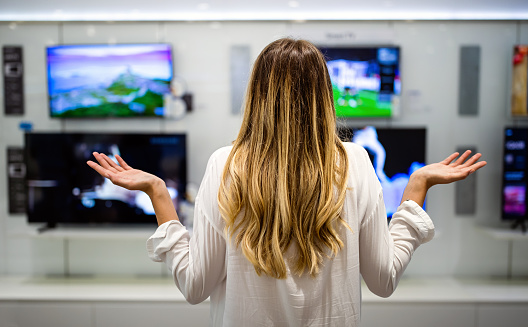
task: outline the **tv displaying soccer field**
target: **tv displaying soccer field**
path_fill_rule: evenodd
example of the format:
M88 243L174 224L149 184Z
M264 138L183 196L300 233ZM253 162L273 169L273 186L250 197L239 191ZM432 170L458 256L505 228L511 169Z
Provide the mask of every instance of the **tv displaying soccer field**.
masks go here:
M511 97L511 113L512 117L528 117L528 45L516 45L514 48L512 62L512 74Z
M332 84L336 113L337 117L346 117L385 118L394 116L399 110L401 88L399 60L401 55L398 47L329 47L320 49L325 56Z
M163 103L164 95L170 92L170 84L172 77L172 57L170 44L119 44L115 45L69 45L47 47L48 89L50 117L69 118L96 117L155 117L164 116L164 107Z
M372 126L366 126L359 128L340 128L340 137L343 141L355 143L365 148L368 153L373 165L374 169L383 189L383 195L388 219L392 217L401 202L404 190L412 173L425 165L426 151L426 128L380 128Z

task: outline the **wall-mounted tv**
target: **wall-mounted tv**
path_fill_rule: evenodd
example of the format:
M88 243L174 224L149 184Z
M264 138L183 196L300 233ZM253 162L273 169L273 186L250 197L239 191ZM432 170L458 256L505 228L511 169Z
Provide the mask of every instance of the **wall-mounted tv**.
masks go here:
M173 70L171 45L167 44L118 44L114 45L66 45L47 47L48 91L50 116L60 118L111 117L157 117L164 116L163 98L165 94L169 93Z
M412 173L425 165L426 153L426 128L379 128L372 126L367 126L360 128L340 128L339 132L342 141L353 142L362 146L366 149L373 164L377 176L383 189L383 195L388 219L392 216L401 202L404 190Z
M400 47L320 47L321 51L325 56L332 84L336 115L343 118L362 117L384 118L395 116L399 111L401 89L400 70Z
M528 128L520 128L506 127L504 131L503 158L502 191L502 219L509 220L525 219L527 210L526 196L527 184L527 174L528 172L527 159Z
M528 117L528 45L516 45L513 50L512 67L511 101L511 113L512 117Z
M132 167L157 175L165 181L177 211L185 195L187 179L186 166L186 136L182 134L99 134L77 133L27 133L25 137L25 159L27 170L26 176L28 197L27 215L29 223L45 223L49 225L66 224L104 224L115 225L156 224L153 207L147 195L139 191L130 191L114 185L107 179L103 178L86 164L86 160L94 160L92 152L104 153L115 160L115 155L119 154Z

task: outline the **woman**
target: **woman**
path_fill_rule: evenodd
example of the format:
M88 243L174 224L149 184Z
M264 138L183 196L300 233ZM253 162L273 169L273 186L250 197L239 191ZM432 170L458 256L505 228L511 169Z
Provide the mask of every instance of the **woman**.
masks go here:
M118 166L104 154L93 153L99 164L88 162L91 167L117 185L146 192L152 200L159 227L146 244L152 260L166 262L178 287L190 303L197 303L211 297L211 321L213 326L356 326L360 320L360 280L362 276L371 291L383 297L389 296L394 290L413 253L419 245L432 239L434 231L433 223L421 207L428 189L435 184L450 183L464 178L487 163L478 161L480 153L469 158L469 150L453 162L458 155L454 153L442 162L426 166L413 173L406 188L401 204L388 227L381 187L365 150L358 145L340 142L337 136L331 84L323 56L313 44L303 40L281 39L268 45L257 58L249 83L242 126L234 145L219 149L210 158L196 199L193 238L179 222L163 181L153 175L131 168L118 156Z

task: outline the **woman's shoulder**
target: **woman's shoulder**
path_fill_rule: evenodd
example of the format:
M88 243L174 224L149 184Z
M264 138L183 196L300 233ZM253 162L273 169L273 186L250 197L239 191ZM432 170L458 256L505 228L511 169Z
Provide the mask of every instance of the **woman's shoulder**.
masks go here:
M355 143L349 142L342 142L342 143L346 150L349 156L360 155L364 155L366 152L366 150L361 146Z
M208 165L221 164L225 163L233 147L232 145L228 145L230 146L226 146L219 148L212 153L209 159L208 164Z
M211 156L212 157L220 157L225 156L227 157L231 151L233 147L232 145L227 145L229 146L224 146L215 150Z
M349 142L342 142L342 143L346 150L349 163L349 166L355 169L359 170L363 170L367 168L372 165L369 155L365 148L355 143Z

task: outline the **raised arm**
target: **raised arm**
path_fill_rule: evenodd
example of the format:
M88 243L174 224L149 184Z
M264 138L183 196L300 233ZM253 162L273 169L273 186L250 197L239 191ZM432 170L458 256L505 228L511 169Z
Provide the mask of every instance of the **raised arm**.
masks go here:
M145 192L150 198L154 208L158 224L159 225L171 220L179 220L171 198L164 181L160 178L156 176L140 170L131 167L118 155L114 155L120 164L117 164L106 155L95 152L93 154L99 164L89 160L87 164L102 176L109 179L114 184L130 190L137 190Z
M197 196L194 220L194 235L192 239L185 227L178 221L178 217L167 189L163 180L153 175L131 167L120 157L116 155L119 165L103 154L93 153L99 164L88 160L88 165L116 185L132 190L139 190L144 192L150 197L160 226L156 231L147 241L147 251L152 260L165 263L171 272L176 285L189 303L194 304L204 301L225 279L225 266L226 244L222 234L214 228L207 217L212 215L200 201L204 194L202 187ZM210 187L209 182L210 178L208 176L205 180L206 189Z
M422 208L427 191L433 185L450 183L464 179L470 174L486 165L485 161L478 162L481 156L477 154L468 159L471 151L467 151L455 160L459 153L454 153L441 162L425 166L413 173L404 192L401 205L392 217L391 224L387 226L385 209L382 192L380 192L373 211L362 222L360 233L360 269L362 276L370 290L379 296L388 297L393 293L415 250L422 244L432 239L434 235L434 225L428 215ZM370 175L374 177L372 171Z
M481 157L480 152L469 158L471 151L467 149L456 161L455 159L460 154L456 151L441 162L428 165L419 169L411 175L402 197L402 202L408 200L412 200L421 206L423 206L426 194L430 187L439 184L446 184L458 181L464 179L472 173L486 165L485 161L478 161Z

